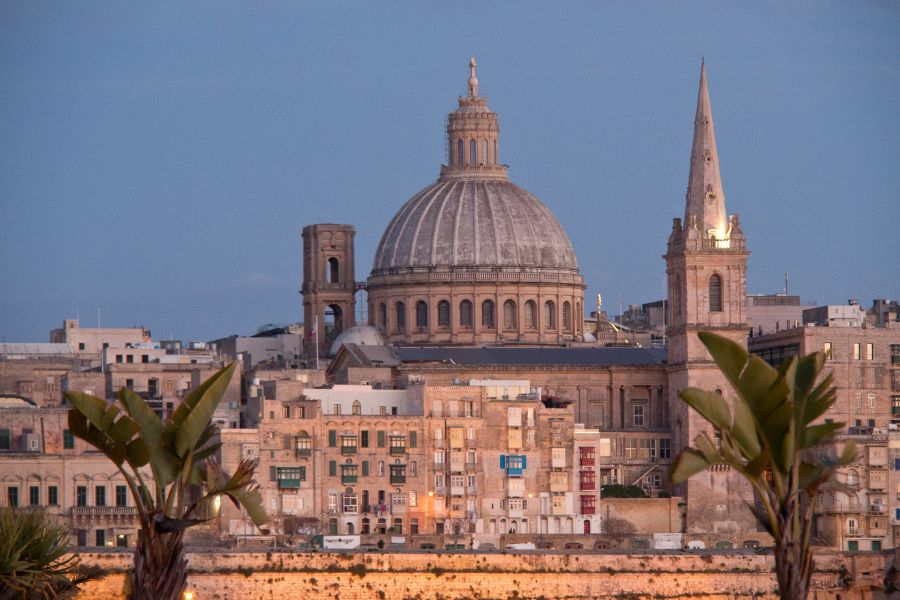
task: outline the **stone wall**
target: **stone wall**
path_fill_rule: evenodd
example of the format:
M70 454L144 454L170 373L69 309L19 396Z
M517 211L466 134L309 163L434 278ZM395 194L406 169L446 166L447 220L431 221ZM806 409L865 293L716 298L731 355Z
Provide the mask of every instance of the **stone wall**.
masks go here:
M189 554L189 588L196 600L222 600L251 599L358 600L377 598L384 600L531 599L637 599L693 598L703 600L733 600L739 598L776 598L771 555L658 553L654 554L494 553L488 554L382 553L196 552ZM811 600L877 599L889 597L879 590L887 565L894 557L889 554L835 554L817 555L818 570L813 579ZM109 568L112 573L102 580L86 585L78 598L124 598L126 574L132 556L128 553L105 552L81 555L84 561Z

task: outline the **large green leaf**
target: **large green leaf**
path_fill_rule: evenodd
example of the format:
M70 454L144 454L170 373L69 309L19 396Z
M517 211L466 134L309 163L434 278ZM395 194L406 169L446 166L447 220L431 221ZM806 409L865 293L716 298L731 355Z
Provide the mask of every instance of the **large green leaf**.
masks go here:
M736 397L733 402L734 410L734 418L731 429L733 437L739 446L743 455L748 461L754 459L761 451L762 447L757 434L757 425L755 417L743 397Z
M736 387L748 358L748 353L744 348L727 338L710 332L702 331L697 335L709 351L717 365L732 385Z
M669 478L674 484L682 483L692 476L706 469L710 466L710 462L699 452L689 447L678 455L669 470Z
M709 422L719 429L727 428L731 426L731 417L727 403L723 397L716 393L696 388L685 388L680 394L681 398L704 417Z
M183 458L196 447L198 441L204 433L212 416L228 387L237 364L233 363L216 373L197 388L190 394L172 415L172 421L175 426L174 432L175 454Z
M139 427L129 416L122 414L115 406L109 405L103 400L80 392L66 392L66 397L73 407L68 414L69 428L75 436L86 441L102 452L119 467L127 459L132 467L136 469L146 465L149 458L149 452L143 440L134 437L139 431Z
M158 416L140 396L126 388L122 388L119 393L119 399L129 416L136 422L140 429L141 435L149 451L149 461L158 485L162 490L176 479L180 462L173 452L164 435L164 426Z
M208 496L221 495L227 495L238 508L244 508L254 523L258 526L268 522L269 518L264 509L262 496L256 483L253 478L257 464L255 460L245 459L239 463L238 467L233 475L229 477L215 460L206 461L206 483Z

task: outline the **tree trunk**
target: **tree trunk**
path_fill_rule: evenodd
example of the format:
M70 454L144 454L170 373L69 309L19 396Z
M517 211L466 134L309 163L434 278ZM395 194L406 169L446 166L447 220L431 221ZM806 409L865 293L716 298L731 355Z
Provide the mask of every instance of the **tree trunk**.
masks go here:
M808 548L803 556L800 544L789 539L777 540L774 552L776 576L781 600L806 600L808 594L811 576L813 568L812 553ZM783 536L790 538L789 534Z
M130 600L182 600L187 578L187 564L183 542L183 532L171 533L158 533L151 528L149 535L140 532L134 558L134 566L131 577Z

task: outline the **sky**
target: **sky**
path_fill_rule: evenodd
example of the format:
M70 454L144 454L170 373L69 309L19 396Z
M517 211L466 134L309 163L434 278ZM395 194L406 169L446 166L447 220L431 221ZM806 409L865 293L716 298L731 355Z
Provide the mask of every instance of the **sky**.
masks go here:
M356 278L367 277L377 243L392 216L407 199L436 179L445 156L445 118L465 91L469 56L477 56L479 88L501 120L500 155L514 182L540 197L566 228L588 286L586 307L602 292L605 310L660 299L665 291L663 255L673 218L683 215L701 56L705 56L727 209L740 215L749 249L748 293L783 293L787 271L790 292L818 304L900 297L897 233L900 217L900 3L892 2L417 2L2 2L0 15L0 342L41 342L68 317L86 326L148 326L156 339L209 340L233 334L252 335L261 325L300 322L301 228L321 221L356 225Z

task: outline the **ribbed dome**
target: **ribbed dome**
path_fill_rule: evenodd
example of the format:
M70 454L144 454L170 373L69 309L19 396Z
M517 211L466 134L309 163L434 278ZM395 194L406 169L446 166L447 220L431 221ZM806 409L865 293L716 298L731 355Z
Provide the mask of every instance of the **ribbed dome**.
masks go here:
M441 179L412 197L398 212L387 227L376 252L372 275L393 271L434 267L454 268L467 267L565 271L577 272L578 266L571 242L557 219L534 195L510 182L486 179L456 180Z

